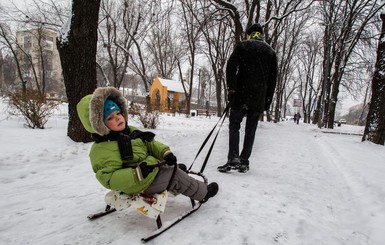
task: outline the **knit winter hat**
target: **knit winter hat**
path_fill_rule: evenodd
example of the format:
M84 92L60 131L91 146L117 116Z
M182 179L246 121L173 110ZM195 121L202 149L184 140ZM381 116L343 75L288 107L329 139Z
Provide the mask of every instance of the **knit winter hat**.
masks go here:
M258 23L255 23L257 24L254 24L248 28L246 33L247 35L251 35L254 32L258 32L262 34L263 36L263 30L262 26Z
M117 111L121 112L121 111L120 107L112 100L108 99L104 102L103 118L103 122L105 122L106 119L112 112Z

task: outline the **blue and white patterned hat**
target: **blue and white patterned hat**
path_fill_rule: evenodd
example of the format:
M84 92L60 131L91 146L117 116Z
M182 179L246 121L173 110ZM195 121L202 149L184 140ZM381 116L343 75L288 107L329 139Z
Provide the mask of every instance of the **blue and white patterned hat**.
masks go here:
M121 112L121 111L120 107L112 100L108 99L106 101L105 99L104 106L103 117L103 121L104 123L106 119L112 112L117 111Z

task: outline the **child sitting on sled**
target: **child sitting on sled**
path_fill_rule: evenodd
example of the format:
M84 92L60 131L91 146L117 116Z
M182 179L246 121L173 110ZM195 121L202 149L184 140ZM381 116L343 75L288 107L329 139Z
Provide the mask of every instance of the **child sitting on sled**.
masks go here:
M92 134L94 141L89 154L92 167L97 179L105 188L118 191L123 192L129 195L136 195L140 193L149 194L156 194L161 193L166 190L175 195L182 194L202 203L206 201L217 194L218 190L218 184L213 182L208 185L192 177L180 168L173 168L177 163L177 159L170 150L170 148L154 139L155 134L148 132L142 132L132 126L127 126L127 103L120 91L113 87L102 87L96 89L93 94L85 96L77 105L77 111L80 119L85 129ZM159 164L162 160L166 164Z

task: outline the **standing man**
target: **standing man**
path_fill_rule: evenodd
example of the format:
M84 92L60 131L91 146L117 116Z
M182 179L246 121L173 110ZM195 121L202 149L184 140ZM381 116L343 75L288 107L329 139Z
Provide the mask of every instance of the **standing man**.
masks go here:
M249 171L249 158L251 154L258 122L261 114L270 108L276 84L277 68L277 59L275 51L264 41L263 30L261 25L257 23L251 26L247 31L247 40L241 42L236 45L228 61L227 66L226 74L228 94L228 100L230 104L229 143L228 159L226 164L218 167L218 171L223 172L227 172L231 170L237 170L242 173ZM240 138L239 129L244 116L246 116L246 123L243 147L241 154L239 154L239 144Z

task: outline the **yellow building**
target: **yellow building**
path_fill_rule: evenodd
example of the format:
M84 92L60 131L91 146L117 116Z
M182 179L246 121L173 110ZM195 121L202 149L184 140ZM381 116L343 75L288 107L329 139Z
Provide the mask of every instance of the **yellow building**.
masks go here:
M183 86L181 82L168 79L161 78L157 75L155 79L154 79L150 89L150 95L151 111L157 110L161 112L174 112L179 111L180 107L179 103L181 99L185 99L185 92ZM188 90L187 83L185 83L186 92ZM181 108L184 109L186 108Z

